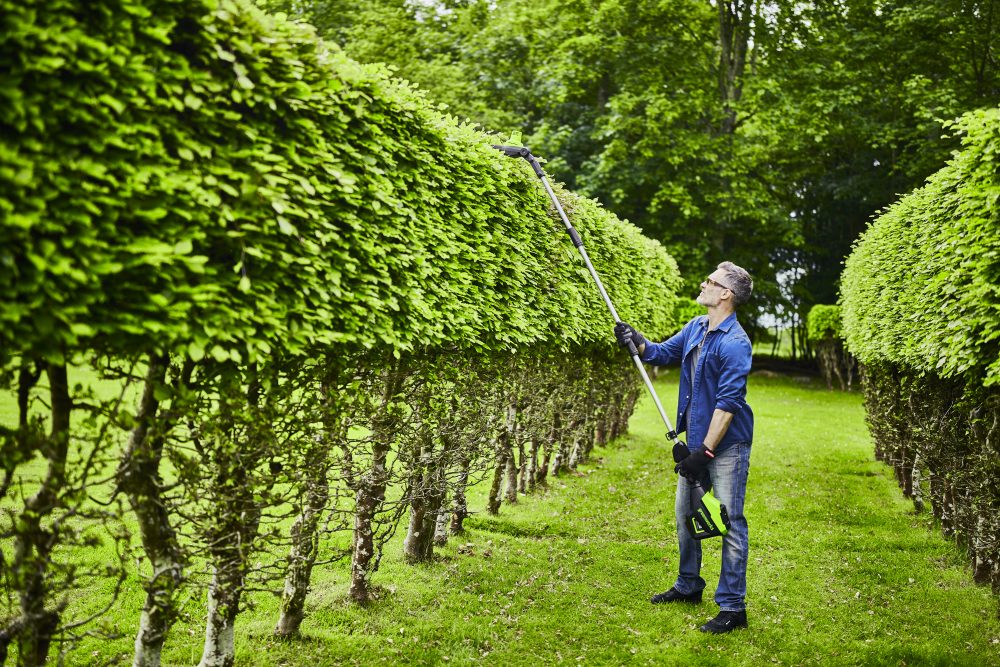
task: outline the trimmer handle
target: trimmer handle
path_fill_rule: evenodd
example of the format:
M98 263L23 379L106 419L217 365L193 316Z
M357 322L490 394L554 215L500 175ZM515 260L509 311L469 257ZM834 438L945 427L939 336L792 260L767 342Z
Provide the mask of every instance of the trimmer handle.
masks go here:
M515 157L528 158L531 154L530 150L526 147L505 145L492 145L492 148L502 151L506 155L510 157Z

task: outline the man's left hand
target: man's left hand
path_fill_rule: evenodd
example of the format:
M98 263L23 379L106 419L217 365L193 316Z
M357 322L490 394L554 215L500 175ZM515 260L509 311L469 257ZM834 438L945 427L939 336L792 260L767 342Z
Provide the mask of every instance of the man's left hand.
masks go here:
M715 458L714 452L702 444L699 450L695 451L685 458L675 467L675 471L692 481L697 481L703 478L710 462Z

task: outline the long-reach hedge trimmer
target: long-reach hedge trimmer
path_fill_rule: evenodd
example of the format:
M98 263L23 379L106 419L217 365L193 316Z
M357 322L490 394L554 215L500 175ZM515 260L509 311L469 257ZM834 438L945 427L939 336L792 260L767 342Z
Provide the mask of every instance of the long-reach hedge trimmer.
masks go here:
M507 145L493 145L494 148L513 158L525 158L543 185L552 203L560 216L573 243L579 252L603 299L615 323L619 324L621 320L586 251L582 240L563 209L536 158L527 147ZM705 492L700 483L693 483L692 505L695 509L686 522L693 538L698 539L726 534L729 527L728 514L710 492ZM673 459L678 463L689 454L688 448L678 437L668 418L642 362L636 345L630 341L628 351L667 429L667 436L673 443ZM696 499L694 493L700 494Z

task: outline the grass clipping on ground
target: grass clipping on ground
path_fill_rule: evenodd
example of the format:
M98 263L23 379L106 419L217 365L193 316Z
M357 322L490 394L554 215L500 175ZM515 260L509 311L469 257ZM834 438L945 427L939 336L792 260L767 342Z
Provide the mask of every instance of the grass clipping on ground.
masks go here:
M723 636L702 635L696 627L718 612L711 600L720 566L720 540L706 540L703 574L709 583L703 604L652 606L647 598L672 586L678 560L673 524L674 472L661 421L647 398L632 419L630 435L597 452L577 474L549 480L548 487L491 517L481 513L467 521L467 534L453 538L431 565L412 567L402 563L398 534L375 577L381 598L365 610L347 602L347 564L317 568L301 640L278 642L270 634L277 616L277 599L267 594L253 595L254 605L236 623L238 665L413 664L680 664L714 665L997 664L1000 659L1000 631L996 602L988 589L974 586L959 549L938 535L927 515L915 515L885 467L874 461L859 395L828 391L816 382L752 375L748 400L755 412L756 426L746 510L751 541L747 598L750 629ZM69 657L70 664L116 664L127 661L142 597L138 589L126 594L111 620L125 634L119 641L81 647ZM164 664L193 664L201 653L204 601L190 600L167 641ZM656 382L664 405L676 404L676 370ZM470 492L470 509L481 512L485 504L485 483Z

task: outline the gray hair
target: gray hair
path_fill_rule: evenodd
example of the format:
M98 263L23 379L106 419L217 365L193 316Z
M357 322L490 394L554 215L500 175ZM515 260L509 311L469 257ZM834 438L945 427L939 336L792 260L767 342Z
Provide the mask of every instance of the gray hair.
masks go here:
M732 291L734 296L735 306L739 306L747 302L751 295L753 288L753 281L748 272L744 269L731 262L727 261L719 264L717 268L726 273L726 286Z

